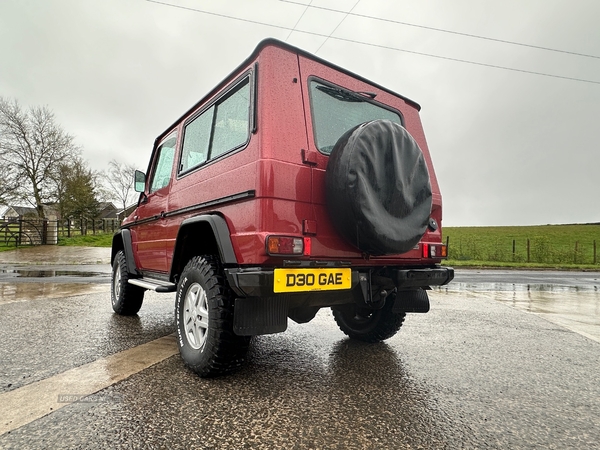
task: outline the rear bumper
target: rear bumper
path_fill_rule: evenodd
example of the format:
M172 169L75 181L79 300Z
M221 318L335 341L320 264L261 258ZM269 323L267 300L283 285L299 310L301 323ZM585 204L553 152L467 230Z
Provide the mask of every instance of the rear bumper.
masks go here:
M231 269L225 269L226 276L230 286L239 297L270 297L276 295L282 295L273 293L274 279L274 274L273 270L267 270L260 268L235 268ZM454 278L454 269L449 267L437 267L433 268L422 268L416 269L390 268L391 279L398 289L407 289L426 288L432 286L439 286L447 284ZM352 289L359 283L359 274L367 272L359 269L352 270ZM305 294L326 294L332 291L314 291L302 293Z
M454 269L449 267L436 267L438 268L424 269L396 269L392 270L394 283L398 289L415 288L420 288L434 286L440 286L448 284L454 277Z

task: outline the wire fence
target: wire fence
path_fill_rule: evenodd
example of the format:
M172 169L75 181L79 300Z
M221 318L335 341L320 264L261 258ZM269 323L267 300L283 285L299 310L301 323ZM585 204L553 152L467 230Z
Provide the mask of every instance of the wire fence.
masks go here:
M597 241L576 241L568 243L556 243L547 238L541 237L537 238L517 239L497 239L494 243L488 240L467 239L447 240L449 259L468 261L483 261L529 263L554 264L598 264Z

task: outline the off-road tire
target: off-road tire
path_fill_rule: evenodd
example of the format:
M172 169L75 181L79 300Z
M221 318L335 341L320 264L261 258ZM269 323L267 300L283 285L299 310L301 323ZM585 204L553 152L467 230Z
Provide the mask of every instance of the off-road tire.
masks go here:
M113 262L111 282L111 300L113 311L120 315L129 316L137 314L142 305L145 289L128 283L130 277L127 269L127 265L124 253L121 249L116 255Z
M334 318L340 329L349 337L353 339L374 343L383 341L395 335L400 329L404 321L406 313L393 313L392 309L394 302L388 299L382 309L374 310L367 308L362 308L355 304L344 305L332 308Z
M235 335L233 331L233 307L235 298L224 277L218 258L211 256L196 256L189 261L182 272L178 286L175 308L175 317L177 325L177 341L181 356L187 366L202 377L211 377L229 373L237 369L243 364L251 338Z

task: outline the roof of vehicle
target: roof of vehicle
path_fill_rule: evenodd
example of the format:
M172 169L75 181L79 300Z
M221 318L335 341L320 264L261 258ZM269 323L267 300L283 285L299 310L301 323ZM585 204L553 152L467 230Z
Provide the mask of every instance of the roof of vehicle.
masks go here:
M224 87L236 76L256 58L265 47L272 46L278 47L292 52L327 66L341 73L343 73L378 88L404 100L420 111L421 106L416 102L385 87L371 81L355 73L336 65L313 54L274 38L268 38L261 41L254 50L251 55L247 58L216 86L208 93L196 103L160 135L156 139L155 144L166 135L187 116L194 111L203 103Z

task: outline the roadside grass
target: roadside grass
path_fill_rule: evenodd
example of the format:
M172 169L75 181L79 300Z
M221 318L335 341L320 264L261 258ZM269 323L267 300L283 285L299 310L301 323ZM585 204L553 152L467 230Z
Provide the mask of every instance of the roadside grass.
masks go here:
M99 233L97 234L81 235L69 237L58 237L58 245L61 246L95 247L111 247L112 241L113 233ZM4 245L0 244L0 252L15 250L17 248L24 248L31 247L31 245L21 245L17 247L13 245Z
M521 263L490 261L458 260L449 259L442 262L443 266L469 268L475 269L479 268L484 269L520 269L543 270L559 270L563 271L567 270L580 271L600 271L600 264L555 264L533 263Z
M598 253L600 245L600 224L586 224L582 225L554 225L511 227L447 227L443 228L444 238L449 237L449 254L448 265L477 267L497 267L600 270L600 257Z
M112 243L113 233L104 233L100 234L92 234L76 236L73 236L69 238L65 237L59 237L58 242L58 246L72 246L95 247L111 247Z
M8 251L13 250L16 248L18 248L13 245L8 246L2 245L0 243L0 252Z

